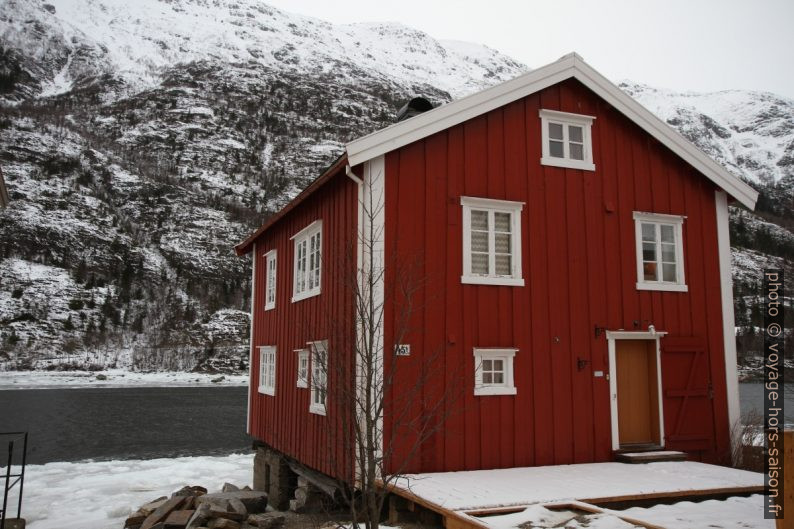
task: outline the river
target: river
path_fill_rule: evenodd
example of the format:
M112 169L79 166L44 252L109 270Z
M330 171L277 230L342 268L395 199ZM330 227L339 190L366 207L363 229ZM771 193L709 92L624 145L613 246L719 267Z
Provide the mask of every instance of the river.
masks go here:
M0 431L29 431L28 463L37 464L55 461L138 459L192 455L217 455L248 450L252 440L245 432L247 388L237 386L227 387L191 387L159 388L155 387L0 390ZM740 383L741 408L744 415L752 409L763 414L763 388L762 383ZM786 423L794 423L794 385L788 385L786 393Z

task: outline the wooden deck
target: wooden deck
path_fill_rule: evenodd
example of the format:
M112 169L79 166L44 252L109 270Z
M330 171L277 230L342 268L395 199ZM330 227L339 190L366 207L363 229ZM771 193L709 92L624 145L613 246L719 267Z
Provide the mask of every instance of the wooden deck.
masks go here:
M402 478L390 487L392 492L410 504L438 513L447 529L489 529L489 517L521 512L531 506L539 505L552 510L566 510L584 513L603 513L606 509L623 508L629 506L668 503L689 500L718 499L764 492L763 474L687 461L640 464L606 463L505 469L412 475ZM654 529L659 526L609 510L609 514L639 526Z

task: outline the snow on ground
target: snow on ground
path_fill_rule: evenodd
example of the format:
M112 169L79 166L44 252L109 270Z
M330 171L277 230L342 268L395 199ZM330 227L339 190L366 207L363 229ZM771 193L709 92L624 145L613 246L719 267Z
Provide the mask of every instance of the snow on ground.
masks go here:
M244 386L248 383L248 375L226 375L180 372L133 372L120 369L112 369L99 372L81 371L5 371L0 374L0 390L48 388L123 387L177 387L204 385ZM102 375L107 378L103 380L96 377Z
M60 462L27 466L24 486L22 515L27 521L28 529L119 529L128 515L141 505L161 496L166 496L186 485L201 485L212 491L219 490L225 481L240 486L251 485L253 466L253 454L234 454L227 456L211 457L207 456L164 459L68 463ZM14 495L9 504L15 506L18 496Z
M512 529L521 527L546 528L562 527L569 529L582 527L608 529L619 529L640 527L620 518L625 518L668 529L691 529L698 528L731 529L773 529L775 525L774 521L764 519L764 495L757 494L749 497L731 497L725 500L708 500L700 502L684 501L669 505L657 505L650 507L637 507L624 510L603 509L603 514L586 514L566 509L550 509L539 504L531 505L521 512L477 518L493 529Z
M776 521L764 519L765 496L759 494L748 497L732 497L725 500L709 500L701 502L680 502L670 505L658 505L648 508L631 508L621 512L625 515L671 529L704 527L724 529L773 529Z
M452 510L473 510L567 500L581 500L625 495L752 486L763 486L763 474L689 461L629 465L621 463L602 463L582 464L407 475L395 481L395 485L407 489L429 501Z

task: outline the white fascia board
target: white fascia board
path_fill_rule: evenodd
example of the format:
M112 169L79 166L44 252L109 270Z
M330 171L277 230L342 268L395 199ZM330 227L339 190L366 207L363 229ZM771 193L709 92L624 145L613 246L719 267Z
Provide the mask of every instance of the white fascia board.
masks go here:
M485 113L572 77L578 80L667 147L748 208L753 210L759 193L733 175L586 63L581 57L574 53L565 56L555 62L498 85L447 104L348 143L346 148L350 165L354 166Z

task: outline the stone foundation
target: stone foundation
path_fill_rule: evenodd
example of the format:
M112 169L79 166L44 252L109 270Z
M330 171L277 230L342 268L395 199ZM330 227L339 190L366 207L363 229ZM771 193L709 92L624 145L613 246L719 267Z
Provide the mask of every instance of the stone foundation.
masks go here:
M257 445L254 463L253 486L254 490L263 491L268 494L268 502L275 510L284 510L288 509L293 498L297 487L297 476L290 468L284 456L280 453L264 445Z

